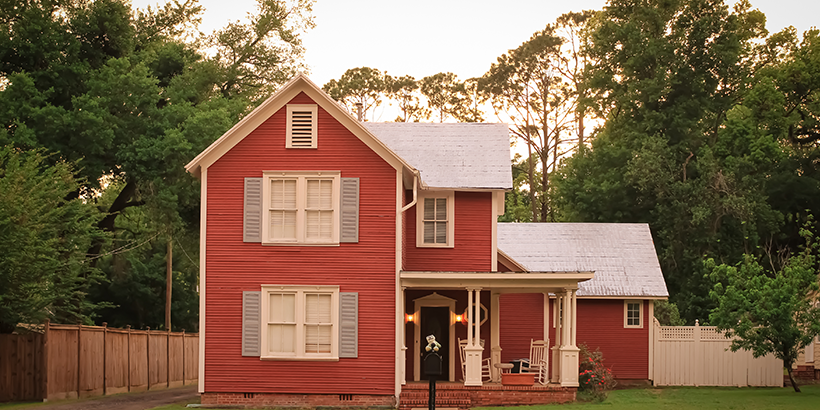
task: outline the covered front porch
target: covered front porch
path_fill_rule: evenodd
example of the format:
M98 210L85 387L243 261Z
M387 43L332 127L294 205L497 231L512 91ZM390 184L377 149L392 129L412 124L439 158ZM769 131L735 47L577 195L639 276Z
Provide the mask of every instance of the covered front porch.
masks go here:
M403 307L403 327L400 366L403 398L406 392L418 389L414 383L426 380L420 364L428 334L435 334L442 345L443 374L437 378L456 390L472 387L500 392L486 395L502 397L509 391L521 389L539 391L541 395L553 396L556 388L573 388L578 386L579 349L576 345L576 294L578 283L593 278L593 272L419 272L401 271L401 288L399 305ZM531 338L544 340L550 351L544 355L547 372L540 384L537 376L535 386L502 386L502 373L509 357L502 361L503 339L507 345L513 339L519 352L523 344L530 345L530 337L524 337L517 331L502 336L501 322L512 315L528 315L537 314L544 319L543 333ZM505 293L507 298L522 294L543 294L539 302L528 304L520 311L501 313ZM550 341L547 323L551 312L560 319L554 321L554 340ZM555 301L556 308L550 309L550 300Z

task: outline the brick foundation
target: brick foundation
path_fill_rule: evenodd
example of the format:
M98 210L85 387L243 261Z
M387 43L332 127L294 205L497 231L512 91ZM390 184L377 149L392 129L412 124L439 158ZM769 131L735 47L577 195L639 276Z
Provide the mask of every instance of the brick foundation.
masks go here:
M531 386L503 386L499 384L489 384L481 386L467 386L457 383L441 383L436 385L436 407L466 409L474 407L496 406L532 405L573 402L576 398L576 388L569 388L552 385L543 386L539 385ZM410 410L414 408L427 408L428 392L429 387L427 383L409 383L403 387L400 398L399 410Z
M202 393L201 400L202 407L228 406L236 408L257 408L261 407L292 408L313 408L322 407L345 408L392 408L396 406L394 396L390 395L329 394L295 394L273 393Z

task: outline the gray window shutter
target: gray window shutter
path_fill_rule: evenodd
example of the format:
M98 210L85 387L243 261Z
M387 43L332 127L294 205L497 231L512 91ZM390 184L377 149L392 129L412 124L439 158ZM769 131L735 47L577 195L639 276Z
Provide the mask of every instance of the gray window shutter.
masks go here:
M358 293L354 292L340 292L340 313L339 358L356 358L358 354Z
M244 207L243 230L243 242L254 242L258 243L262 242L262 183L263 178L245 178L244 185Z
M243 309L242 332L242 356L260 356L261 304L261 291L243 291Z
M345 243L354 243L358 242L359 223L359 178L341 178L341 196L340 218L340 242Z

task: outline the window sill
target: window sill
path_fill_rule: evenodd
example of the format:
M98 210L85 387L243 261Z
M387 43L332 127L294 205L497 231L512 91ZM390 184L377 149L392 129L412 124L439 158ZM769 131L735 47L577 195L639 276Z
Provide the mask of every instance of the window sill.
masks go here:
M637 326L635 325L629 326L631 325L625 325L624 328L627 329L642 329L645 327L641 326Z
M416 247L419 248L454 248L454 244L431 244L417 243Z
M313 361L336 362L340 361L338 357L294 357L296 356L289 357L267 356L260 356L260 360L267 361Z
M263 242L262 245L265 246L312 246L323 247L340 246L339 242Z

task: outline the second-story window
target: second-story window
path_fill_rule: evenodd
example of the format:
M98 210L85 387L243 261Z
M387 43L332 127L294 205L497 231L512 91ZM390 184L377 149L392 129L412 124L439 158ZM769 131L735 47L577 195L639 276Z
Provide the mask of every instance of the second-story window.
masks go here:
M338 208L340 176L338 172L314 172L304 173L271 171L264 174L263 190L264 208L263 217L263 243L276 243L337 244L339 240Z
M452 192L430 192L421 194L418 203L417 222L417 246L422 247L453 247L454 225L454 196Z

